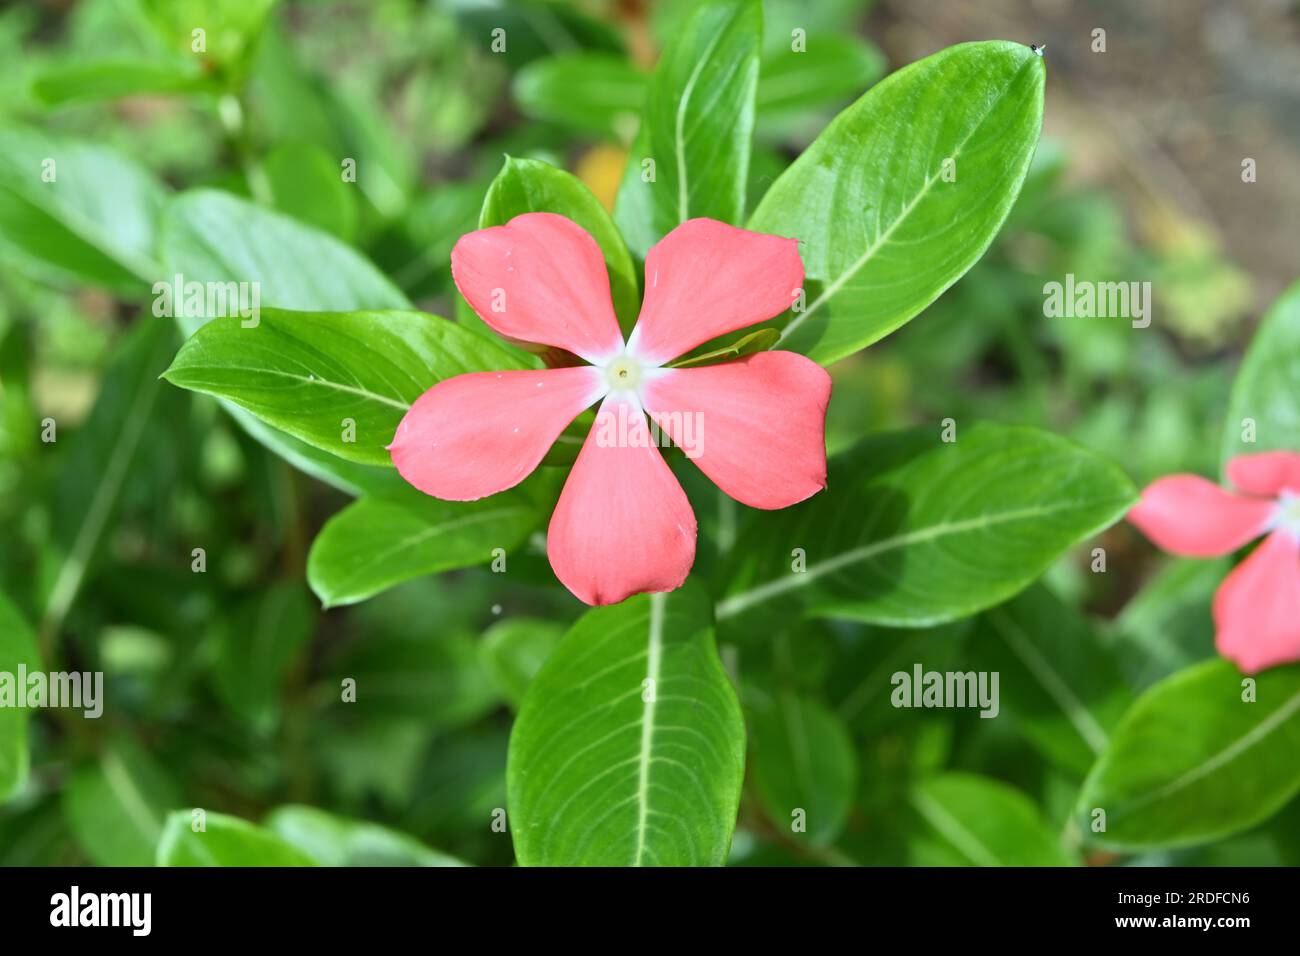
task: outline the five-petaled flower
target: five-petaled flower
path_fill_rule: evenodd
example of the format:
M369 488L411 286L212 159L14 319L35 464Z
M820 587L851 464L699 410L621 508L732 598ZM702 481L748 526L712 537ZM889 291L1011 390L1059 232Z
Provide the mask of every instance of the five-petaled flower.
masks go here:
M1160 548L1178 555L1205 557L1227 554L1266 534L1265 540L1222 581L1213 603L1217 650L1247 674L1287 662L1300 661L1300 453L1277 451L1239 456L1227 462L1227 478L1242 494L1230 492L1197 475L1183 474L1160 478L1147 487L1127 518Z
M824 422L832 384L826 370L800 354L773 350L713 365L671 369L667 364L705 342L780 315L793 304L804 278L796 240L751 232L704 218L682 223L649 251L645 265L645 294L636 326L625 344L614 311L602 253L595 240L576 223L556 214L530 213L461 237L451 255L454 283L479 317L507 340L567 351L588 364L545 369L469 373L441 381L418 399L401 421L389 451L404 480L429 495L446 500L476 500L513 487L534 471L560 434L581 412L599 402L597 417L560 494L547 534L547 554L557 578L586 604L614 604L635 593L668 591L681 586L694 563L697 525L690 502L649 434L646 414L679 445L684 420L705 419L708 433L692 456L696 465L731 498L758 509L779 509L802 501L826 486ZM623 436L620 441L597 440L613 432Z

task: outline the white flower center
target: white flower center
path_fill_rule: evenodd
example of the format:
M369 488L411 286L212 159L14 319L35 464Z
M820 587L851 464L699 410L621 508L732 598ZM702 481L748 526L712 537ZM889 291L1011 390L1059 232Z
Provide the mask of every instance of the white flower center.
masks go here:
M607 383L611 391L636 391L642 383L644 370L642 363L629 353L624 352L611 360L604 368Z

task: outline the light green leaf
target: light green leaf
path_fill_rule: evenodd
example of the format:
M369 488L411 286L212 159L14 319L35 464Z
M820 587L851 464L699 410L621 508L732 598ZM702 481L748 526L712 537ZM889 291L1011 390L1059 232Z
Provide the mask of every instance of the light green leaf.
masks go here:
M588 188L575 176L541 161L507 157L504 166L487 190L479 222L479 228L501 225L518 215L533 212L550 212L568 217L590 233L600 246L610 278L611 296L625 334L629 332L636 319L640 304L636 271L622 237L608 214Z
M1270 817L1300 791L1300 665L1272 668L1254 676L1254 701L1248 700L1243 676L1227 661L1214 660L1186 669L1157 684L1142 695L1125 716L1083 786L1076 810L1076 822L1087 840L1102 846L1128 851L1183 846L1207 842L1241 831ZM1095 810L1104 811L1105 830L1094 832Z
M627 142L636 132L649 78L624 57L606 53L584 51L542 58L529 63L517 73L513 86L513 94L522 111L531 117L610 137Z
M737 224L742 219L753 126L762 29L762 8L758 0L711 0L702 4L662 56L650 84L640 130L631 151L615 207L615 219L632 250L643 259L650 247L681 222L701 216Z
M748 226L759 232L798 237L809 284L806 308L793 314L783 331L782 345L826 364L846 356L883 337L919 313L972 266L988 248L1015 201L1030 164L1041 128L1045 71L1042 58L1020 44L996 41L957 45L912 64L886 78L838 116L766 193Z
M782 690L773 697L770 707L757 709L750 717L752 775L772 824L817 847L832 843L843 828L853 801L857 775L857 760L849 734L841 721L818 701Z
M437 382L466 372L523 367L506 349L449 321L423 313L402 311L322 313L297 313L264 308L255 327L244 327L247 321L235 315L212 320L185 342L164 377L175 385L229 400L263 421L319 449L353 462L375 465L392 465L386 448L410 405Z
M161 273L154 256L156 226L164 201L164 189L145 169L107 147L15 126L0 127L0 239L36 269L65 279L101 285L126 296L142 298Z
M33 91L40 100L51 106L98 101L132 96L208 92L214 92L218 89L211 76L200 69L196 59L170 61L108 60L86 63L57 62L37 75L33 82Z
M1032 801L1019 791L996 780L965 773L945 773L918 784L913 790L912 805L927 826L909 840L912 865L928 866L1072 866L1076 863L1064 850Z
M220 813L206 812L202 829L196 831L191 810L177 810L169 815L156 848L156 865L162 867L293 867L318 865L314 860L278 835L239 818Z
M265 828L321 866L388 867L452 867L465 865L462 861L431 849L409 835L372 823L340 817L312 807L289 805L276 808L264 821Z
M734 553L738 556L717 615L722 620L755 609L768 614L769 601L797 598L816 616L838 617L891 626L926 627L970 615L1009 598L1033 581L1066 549L1116 522L1136 499L1135 487L1117 467L1063 438L1032 428L979 423L958 430L954 443L941 441L939 427L873 436L831 460L827 490L785 511L753 516ZM798 570L796 549L803 549L804 570Z
M1102 643L1087 621L1044 587L1035 584L1010 601L986 612L965 649L966 669L999 673L1001 713L1010 718L1039 750L1060 767L1082 778L1108 743L1110 735L1132 698L1110 648Z
M256 283L261 306L303 311L410 308L408 299L360 254L333 237L287 217L231 195L213 190L198 190L177 196L164 208L160 237L165 276L171 281L179 274L185 283ZM353 494L393 488L399 481L390 469L356 465L268 426L229 401L222 404L253 438L308 474ZM178 307L177 320L187 337L214 316L184 314Z
M180 793L164 769L133 738L121 737L106 747L96 762L82 767L73 774L63 790L64 817L77 840L93 864L100 866L150 866L154 860L154 850L162 834L166 813L180 802Z
M1295 283L1276 300L1265 315L1245 355L1233 386L1223 435L1222 460L1224 467L1231 457L1275 450L1295 451L1300 444L1300 292L1300 283Z
M441 501L408 487L360 499L330 518L312 544L307 567L308 582L326 608L359 602L406 580L478 563L485 566L493 559L495 548L509 552L519 546L538 525L545 513L537 500L523 489L512 489L479 501L465 502Z
M669 367L675 368L690 367L714 363L741 357L770 349L775 343L779 334L775 329L766 328L744 335L728 345L670 363Z
M527 688L565 632L564 626L556 622L535 618L514 617L499 621L485 632L480 643L480 658L484 668L495 682L504 697L518 710Z
M27 779L29 764L27 737L28 709L15 707L11 701L0 707L0 804L18 791ZM0 700L4 700L5 692L3 685L7 678L16 682L20 666L32 671L40 668L40 657L34 633L19 612L4 594L0 592ZM16 684L9 689L17 693Z
M587 612L550 655L526 693L511 736L507 771L510 823L518 861L524 865L721 865L725 860L735 824L744 767L744 729L737 698L716 656L708 600L691 584L673 593L637 596L617 605Z

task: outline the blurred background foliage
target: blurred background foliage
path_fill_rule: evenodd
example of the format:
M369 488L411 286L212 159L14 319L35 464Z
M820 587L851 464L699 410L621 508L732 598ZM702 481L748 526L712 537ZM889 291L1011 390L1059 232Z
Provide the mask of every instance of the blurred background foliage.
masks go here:
M581 605L553 587L537 549L506 577L472 569L410 583L355 607L322 612L304 584L305 550L322 523L348 499L264 450L209 400L155 381L178 343L169 329L134 321L148 301L105 280L89 282L0 238L0 587L32 624L49 669L104 670L110 706L98 722L42 713L31 719L31 778L0 807L0 864L151 863L168 811L193 805L255 821L291 803L376 822L471 864L510 864L511 840L490 825L505 801L505 755L513 709L525 684ZM750 206L835 112L886 72L951 43L994 36L1048 44L1046 135L1013 216L986 257L917 321L838 366L827 441L835 451L871 428L987 418L1046 426L1120 462L1138 483L1179 469L1213 474L1232 372L1263 308L1296 272L1294 228L1300 220L1300 22L1292 3L1124 2L768 0L757 139L748 188ZM357 246L423 310L454 315L447 256L457 236L476 227L484 190L506 155L543 159L574 172L612 206L649 70L689 0L434 0L219 0L28 0L0 13L0 208L23 204L17 161L38 130L75 135L132 156L172 188L218 187L275 208ZM890 632L846 623L805 625L796 633L722 633L724 663L739 660L754 752L732 856L737 863L954 863L954 852L927 823L926 805L1026 800L1052 834L1060 830L1087 765L1034 744L1035 722L899 712L887 705L888 674L917 660L958 662L983 618L926 632ZM1106 534L1108 574L1089 574L1085 554L1062 561L1015 611L1097 632L1134 690L1213 653L1209 601L1223 566L1164 559L1122 524ZM1044 318L1042 285L1069 272L1082 279L1154 282L1153 326L1135 331L1125 320ZM1300 809L1294 805L1262 828L1201 850L1162 854L1139 862L1295 862ZM787 786L803 786L829 828L796 842L763 806L791 806ZM395 837L347 842L351 861L436 862ZM795 718L816 743L813 780L793 779L779 738ZM227 24L200 70L185 53L195 18ZM703 516L702 563L727 544L726 516ZM790 59L792 28L826 39L813 63ZM365 676L366 708L339 703L339 679ZM357 159L358 183L340 182L339 156ZM1258 161L1258 183L1242 184L1241 158ZM1107 28L1107 53L1090 51L1093 28ZM193 548L205 549L206 574L192 573ZM57 443L41 442L44 419L57 422ZM507 29L507 51L491 51L495 28Z

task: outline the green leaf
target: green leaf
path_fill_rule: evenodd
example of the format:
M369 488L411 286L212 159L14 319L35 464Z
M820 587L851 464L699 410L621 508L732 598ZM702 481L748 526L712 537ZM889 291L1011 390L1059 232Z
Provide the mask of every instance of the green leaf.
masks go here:
M954 772L933 777L917 785L912 792L912 804L926 825L926 831L913 837L910 848L913 865L945 866L1072 866L1076 862L1066 853L1032 801L1019 791L1000 782L972 774Z
M408 299L360 254L333 237L273 211L217 190L198 190L175 197L164 209L160 238L165 275L189 282L256 282L261 306L306 311L410 308ZM393 488L398 481L389 468L360 467L268 426L230 402L222 404L251 436L301 470L351 494ZM177 320L187 337L213 316L183 314L177 308Z
M166 813L180 802L180 794L164 769L134 739L123 737L111 743L94 763L83 766L74 773L63 790L64 815L79 844L93 863L99 866L150 866L154 860L154 850L162 834Z
M756 97L759 125L767 126L778 120L802 113L857 94L881 76L885 67L885 59L878 49L859 37L851 35L821 34L806 37L806 48L796 52L788 44L763 59Z
M978 423L958 431L954 443L942 442L937 427L872 436L830 462L827 491L782 512L754 515L734 553L739 556L717 613L720 621L757 608L765 615L772 600L797 597L817 617L838 617L891 626L926 627L970 615L1008 599L1043 573L1066 549L1116 522L1136 500L1136 490L1119 468L1063 438L1033 428ZM804 570L797 570L795 549L803 549Z
M461 861L431 849L412 837L376 824L340 817L312 807L289 805L277 808L264 820L264 827L320 866L391 867L415 866L422 867L453 867L466 865Z
M639 311L640 301L636 271L623 238L608 214L588 188L575 176L541 161L507 157L502 169L488 189L480 216L479 228L501 225L518 215L533 212L549 212L565 216L584 228L599 243L608 271L613 302L625 334L630 332Z
M344 311L366 309L403 309L411 307L405 296L364 257L332 236L271 210L217 190L194 190L171 199L164 212L161 229L162 254L166 279L180 273L186 282L257 282L261 306L300 311ZM213 315L182 315L177 302L177 319L188 337Z
M142 298L161 270L154 257L156 224L164 203L164 188L142 167L107 147L15 126L0 127L0 237L36 270L74 281L100 285L126 296Z
M744 767L744 728L737 699L716 655L708 600L691 584L673 593L638 596L616 605L586 612L551 654L530 685L512 731L507 771L509 822L521 865L720 865L725 861L735 823Z
M503 695L515 709L519 708L528 687L565 633L564 626L556 622L534 618L515 617L499 621L485 632L480 643L480 661Z
M89 63L74 63L59 62L39 73L33 81L33 92L47 105L54 106L98 101L133 96L185 93L214 92L218 89L211 76L200 69L196 60L182 61L103 60Z
M314 624L314 615L307 592L300 584L278 583L265 588L254 598L218 620L214 629L215 658L214 673L217 690L230 710L261 730L270 729L278 716L280 691L291 665L310 640Z
M670 363L669 368L691 367L714 363L741 357L770 349L775 343L779 335L775 329L765 328L745 335L728 345Z
M971 267L990 245L1015 201L1030 164L1041 128L1045 71L1042 58L1020 44L996 41L957 45L912 64L883 80L837 117L764 195L748 226L759 232L798 237L810 288L804 310L794 313L782 333L782 345L828 365L878 340L919 313Z
M1131 693L1123 680L1112 650L1101 642L1086 620L1045 588L1036 584L1005 604L986 611L972 640L966 643L966 669L999 673L1000 708L1047 758L1081 779L1090 769L1131 700Z
M1245 680L1229 662L1214 660L1186 669L1157 684L1142 695L1125 716L1083 786L1076 810L1076 822L1088 841L1122 851L1184 846L1211 841L1241 831L1270 817L1300 791L1300 666L1292 665L1267 670L1253 677L1255 700L1246 701ZM1105 831L1093 832L1095 809L1105 812Z
M534 118L625 141L630 140L637 128L647 86L647 77L623 56L594 52L576 52L534 60L519 71L514 80L513 95L523 112Z
M423 313L400 311L364 311L333 313L303 313L264 309L256 326L247 327L238 315L212 320L184 343L164 377L175 385L231 401L263 421L311 445L350 461L373 465L392 465L386 448L410 405L437 382L468 372L523 367L506 349L449 321Z
M215 72L233 82L242 76L276 0L140 0L140 7L167 49L177 54L202 57ZM203 28L204 50L194 50L196 24Z
M27 737L28 709L11 706L0 706L0 804L19 790L27 779L29 764ZM0 592L0 675L9 675L9 679L16 682L20 666L32 671L40 669L40 656L34 633L19 612L4 594ZM0 676L0 688L6 678ZM4 696L4 690L0 689L0 701Z
M1273 303L1258 328L1242 362L1232 389L1223 438L1221 459L1224 465L1234 456L1276 450L1296 451L1300 431L1300 283L1295 283ZM1250 442L1243 441L1248 419L1251 425Z
M857 761L851 739L842 722L818 701L783 690L774 696L770 707L757 709L750 717L752 774L764 807L775 826L817 847L831 843L841 832L853 802L857 773Z
M346 241L351 238L356 229L358 213L355 186L343 181L341 163L320 147L305 143L284 144L270 153L260 165L270 191L270 198L276 207L301 222Z
M474 502L441 501L408 487L356 501L328 520L312 544L307 567L308 582L326 608L359 602L406 580L461 567L489 564L498 548L508 553L520 545L545 517L537 500L523 489L514 489Z
M702 216L736 224L742 219L753 126L762 29L762 8L758 0L713 0L703 3L663 55L651 81L640 130L631 151L615 207L615 219L632 250L643 259L650 247L681 222Z
M53 533L50 537L56 553L57 571L50 569L50 587L45 596L41 628L57 628L74 601L89 568L93 565L151 423L159 386L158 378L174 346L175 333L169 322L149 317L136 319L103 375L98 398L87 420L71 438L52 489Z
M206 812L203 821L203 829L196 831L191 810L178 810L167 816L165 829L157 843L155 859L159 867L296 867L317 865L313 859L278 835L239 818L219 813Z

